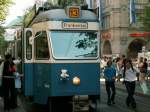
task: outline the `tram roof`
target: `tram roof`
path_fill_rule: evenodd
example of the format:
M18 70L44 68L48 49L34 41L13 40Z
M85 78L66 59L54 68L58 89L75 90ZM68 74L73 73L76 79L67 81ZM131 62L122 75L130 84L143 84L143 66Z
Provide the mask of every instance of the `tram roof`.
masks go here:
M58 21L89 21L93 22L98 21L96 14L88 10L81 10L81 17L79 18L69 18L66 14L65 10L63 9L52 9L54 10L50 10L43 12L40 13L36 16L31 24L31 25L36 23L48 21L55 21L53 20Z

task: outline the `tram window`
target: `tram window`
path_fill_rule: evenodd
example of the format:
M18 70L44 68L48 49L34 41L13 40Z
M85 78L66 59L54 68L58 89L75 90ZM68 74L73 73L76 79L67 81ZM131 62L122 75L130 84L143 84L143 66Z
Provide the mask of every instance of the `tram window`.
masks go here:
M43 32L39 32L34 36L36 37L35 40L35 58L39 60L44 59L49 59L49 54L48 43L47 36L45 31L41 31Z
M51 31L50 33L51 41L52 45L53 55L56 59L96 59L98 56L98 45L97 32L75 31Z
M26 34L26 57L28 60L32 59L32 46L29 42L29 38L32 36L32 32L31 31L27 31Z

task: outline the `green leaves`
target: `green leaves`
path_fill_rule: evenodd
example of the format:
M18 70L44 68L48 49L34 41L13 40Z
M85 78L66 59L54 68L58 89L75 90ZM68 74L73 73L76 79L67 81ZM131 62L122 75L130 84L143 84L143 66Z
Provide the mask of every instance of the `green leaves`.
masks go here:
M83 35L85 35L87 38L82 39L76 42L76 47L85 49L90 48L96 45L97 44L97 40L96 42L94 41L96 37L97 34L92 32L87 32L85 33L81 33L80 36Z
M0 26L0 39L2 37L5 31L3 27Z
M74 3L78 4L79 5L83 4L84 2L84 0L58 0L58 4L64 6L70 5ZM49 1L50 1L51 0L49 0Z
M7 48L8 44L9 43L4 40L4 35L3 34L5 33L5 29L1 26L0 27L0 55L4 54Z
M146 32L150 32L150 11L149 13L150 9L150 0L147 4L146 6L145 4L144 13L143 15L139 20L143 23L144 29ZM150 35L148 34L146 38L147 38L148 41L150 41Z
M150 11L149 13L150 9L150 2L149 5L145 7L144 13L144 17L143 19L144 21L143 20L144 26L146 31L150 31Z
M5 38L0 36L0 55L5 54L6 50L8 46L8 42L3 39Z
M3 21L6 17L8 13L8 9L11 4L12 4L12 0L0 0L0 21Z

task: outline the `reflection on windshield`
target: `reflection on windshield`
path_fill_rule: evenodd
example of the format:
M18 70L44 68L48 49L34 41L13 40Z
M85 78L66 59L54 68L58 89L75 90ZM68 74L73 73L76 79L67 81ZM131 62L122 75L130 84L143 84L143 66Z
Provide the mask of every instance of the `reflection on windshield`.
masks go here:
M98 54L98 46L97 33L95 32L63 32L57 31L53 31L49 34L51 34L51 39L53 51L53 56L57 59L73 59L78 58L76 59L92 58L96 58Z

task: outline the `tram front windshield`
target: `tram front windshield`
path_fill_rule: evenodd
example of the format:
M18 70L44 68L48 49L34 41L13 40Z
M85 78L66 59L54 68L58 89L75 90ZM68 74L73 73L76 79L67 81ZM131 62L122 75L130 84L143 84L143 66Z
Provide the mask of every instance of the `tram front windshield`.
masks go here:
M81 32L59 31L50 31L50 35L52 47L52 51L54 58L59 59L96 59L98 56L98 45L97 32Z

